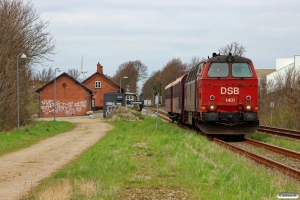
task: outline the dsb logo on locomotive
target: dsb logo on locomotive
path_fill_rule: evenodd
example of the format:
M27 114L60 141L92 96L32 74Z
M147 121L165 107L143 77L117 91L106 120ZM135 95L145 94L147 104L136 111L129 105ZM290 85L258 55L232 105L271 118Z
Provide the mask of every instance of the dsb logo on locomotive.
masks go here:
M235 95L239 94L239 88L237 87L226 87L228 88L224 87L221 87L221 94L230 94L228 95L235 94Z

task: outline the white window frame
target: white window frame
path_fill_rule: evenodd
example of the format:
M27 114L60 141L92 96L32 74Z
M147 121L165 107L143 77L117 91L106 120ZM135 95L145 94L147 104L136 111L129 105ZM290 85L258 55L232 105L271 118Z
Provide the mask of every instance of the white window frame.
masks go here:
M133 101L134 100L134 96L132 95L126 95L126 101L128 100L131 101L129 100Z
M126 106L129 107L133 107L133 105L131 104L127 104L127 101L132 101L130 102L134 101L134 96L132 95L126 95L125 102Z
M95 88L101 88L101 81L95 81Z

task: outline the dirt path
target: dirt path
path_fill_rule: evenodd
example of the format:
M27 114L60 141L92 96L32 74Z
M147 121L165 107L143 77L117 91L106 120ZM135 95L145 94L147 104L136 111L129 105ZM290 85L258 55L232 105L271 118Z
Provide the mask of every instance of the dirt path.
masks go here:
M40 142L28 148L0 157L0 200L11 200L20 199L25 194L29 192L31 188L37 186L41 180L49 176L69 162L75 159L85 150L96 143L101 138L105 135L107 131L113 128L111 125L104 123L101 118L90 119L84 118L65 118L62 120L72 122L77 124L76 128L72 131L55 136Z

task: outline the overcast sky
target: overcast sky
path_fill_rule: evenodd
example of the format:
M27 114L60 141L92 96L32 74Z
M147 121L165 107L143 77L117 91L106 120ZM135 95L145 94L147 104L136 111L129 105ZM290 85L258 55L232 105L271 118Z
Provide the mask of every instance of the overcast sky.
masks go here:
M51 21L47 30L55 37L58 54L53 57L54 62L46 63L50 68L61 68L63 73L74 67L81 71L81 61L83 55L83 69L88 71L86 78L96 72L96 65L99 61L103 66L104 74L113 76L120 65L125 62L139 60L147 66L149 75L154 71L160 70L173 58L179 58L185 63L189 63L191 58L195 56L206 58L219 49L235 41L246 47L245 56L252 59L256 68L275 68L276 58L292 58L296 55L300 55L300 0L294 0L211 0L207 1L193 0L150 0L146 1L138 0L32 0L33 5L43 21Z

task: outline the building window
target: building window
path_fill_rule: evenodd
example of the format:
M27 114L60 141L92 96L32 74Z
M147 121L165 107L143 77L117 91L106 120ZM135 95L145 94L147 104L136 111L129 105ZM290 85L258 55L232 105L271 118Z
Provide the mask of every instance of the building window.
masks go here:
M101 81L95 81L95 88L101 88Z
M125 97L126 101L126 106L132 107L133 106L132 102L134 99L132 95L126 95L126 99Z
M126 96L126 101L133 101L133 96L129 95Z

